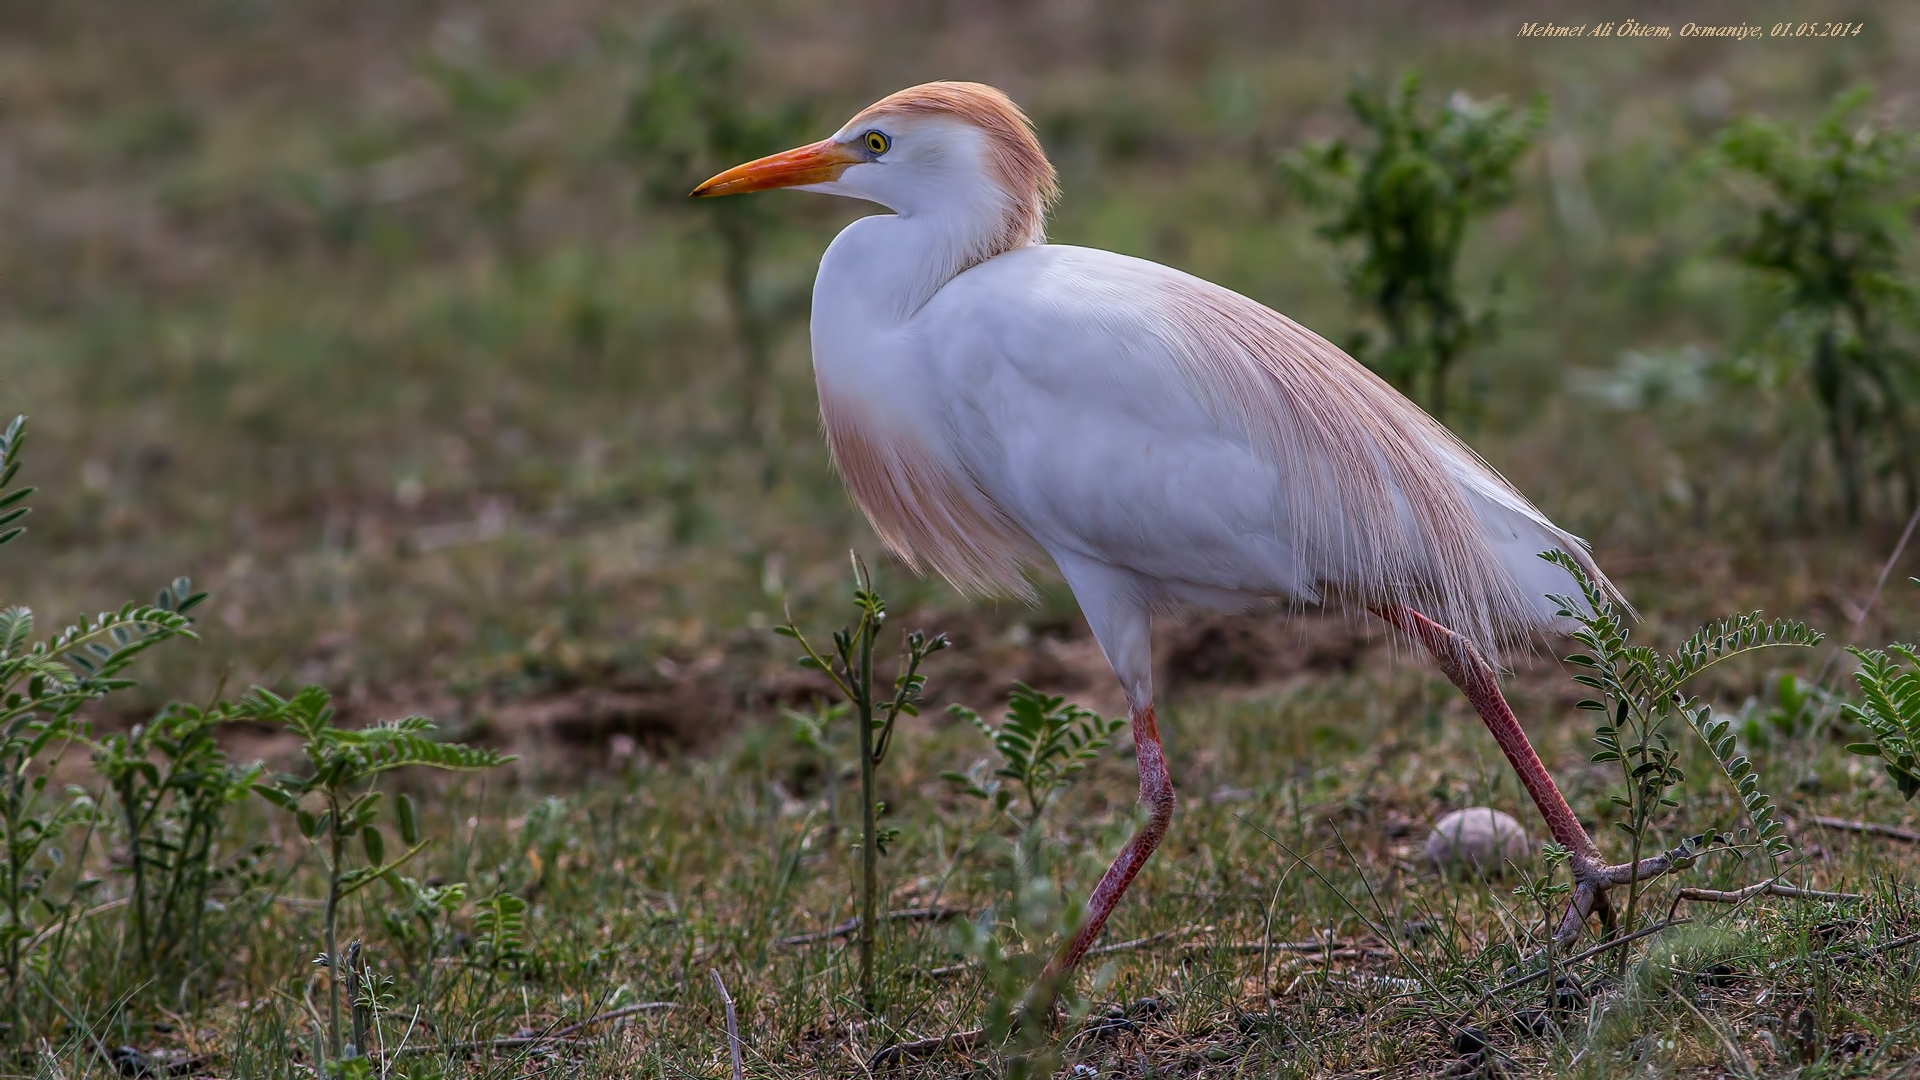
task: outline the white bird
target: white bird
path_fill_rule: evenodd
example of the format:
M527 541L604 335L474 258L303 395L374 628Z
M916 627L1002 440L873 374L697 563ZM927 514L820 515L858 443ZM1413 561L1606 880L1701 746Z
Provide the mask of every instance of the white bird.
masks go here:
M1165 832L1176 801L1155 724L1150 631L1155 614L1190 609L1243 610L1267 601L1370 609L1431 650L1480 711L1573 860L1582 891L1561 932L1573 937L1620 868L1605 867L1501 697L1485 653L1554 627L1556 610L1544 595L1578 593L1571 576L1536 553L1557 548L1610 591L1582 541L1561 530L1453 434L1324 338L1249 298L1166 266L1101 250L1045 243L1044 218L1057 190L1054 172L1022 111L1000 91L975 83L937 82L902 90L868 107L827 139L732 168L697 187L695 197L789 187L868 200L894 212L855 220L825 250L812 295L811 342L821 415L833 461L881 539L910 566L935 570L964 592L1033 595L1024 570L1051 561L1071 588L1128 701L1146 821L1095 888L1079 929L1055 957L1044 985L1053 986L1077 963Z

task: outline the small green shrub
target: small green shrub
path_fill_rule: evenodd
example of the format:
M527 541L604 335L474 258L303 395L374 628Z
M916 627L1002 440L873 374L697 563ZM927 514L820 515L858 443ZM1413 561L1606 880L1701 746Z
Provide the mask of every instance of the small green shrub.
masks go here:
M424 884L413 878L390 874L385 878L396 897L396 906L386 909L382 920L388 939L400 952L402 961L410 967L409 980L418 1001L433 1002L436 978L435 959L443 954L454 940L453 915L467 899L467 883ZM407 805L402 795L396 806Z
M1679 752L1669 735L1676 720L1683 722L1702 739L1737 794L1752 828L1740 830L1739 841L1753 844L1772 860L1791 850L1770 797L1761 791L1752 761L1737 752L1730 719L1714 717L1710 706L1683 693L1684 685L1714 664L1764 647L1816 645L1824 636L1792 620L1761 621L1757 612L1724 618L1702 628L1670 654L1631 643L1624 612L1588 578L1570 556L1557 550L1541 556L1565 569L1582 588L1582 597L1552 596L1561 616L1579 624L1572 637L1588 651L1567 656L1567 663L1581 670L1573 679L1599 695L1579 701L1578 708L1600 714L1595 729L1593 762L1617 764L1621 788L1609 797L1624 815L1613 823L1630 841L1630 861L1635 864L1653 848L1667 811L1680 808L1669 792L1686 778L1678 764ZM1682 840L1680 865L1686 865L1718 837L1708 832ZM1641 892L1640 879L1629 881L1624 927L1632 932Z
M987 998L979 1023L986 1042L1003 1057L1003 1077L1036 1078L1054 1076L1061 1056L1052 1017L1035 1014L1043 1007L1032 992L1042 979L1054 947L1077 931L1083 911L1073 882L1055 879L1057 851L1037 834L1030 832L1010 842L1006 860L993 873L1000 900L955 928L953 946L976 969ZM1065 993L1066 1028L1070 1030L1089 1013L1092 1001L1111 981L1111 968L1096 969L1087 994Z
M783 709L783 716L788 720L793 741L810 757L810 766L817 766L823 778L830 839L837 835L839 827L839 788L843 751L836 744L835 733L847 715L849 707L845 701L829 703L816 700L810 707Z
M474 921L475 947L486 968L493 973L513 969L526 961L525 920L527 905L523 899L511 893L503 892L477 903Z
M1331 211L1319 234L1336 244L1357 243L1360 252L1347 274L1347 289L1356 303L1368 309L1386 329L1386 342L1377 348L1363 333L1352 345L1355 354L1410 396L1418 395L1435 418L1446 419L1448 372L1468 344L1492 334L1491 315L1471 312L1459 278L1459 260L1468 222L1508 203L1514 196L1516 166L1545 121L1545 98L1537 98L1525 112L1499 102L1475 102L1458 92L1437 113L1422 108L1418 76L1408 73L1391 94L1360 84L1351 89L1346 100L1370 140L1363 146L1339 139L1299 150L1281 161L1282 180L1307 203Z
M834 632L831 657L816 649L791 620L776 631L797 641L804 651L798 665L824 674L854 711L861 778L862 818L858 941L860 957L860 981L863 1003L871 1013L877 1005L874 983L873 956L878 891L878 860L896 832L878 827L877 818L885 809L875 796L875 770L884 762L900 715L916 716L925 681L918 669L928 656L947 647L948 639L942 634L929 637L920 630L906 633L890 696L880 697L875 692L873 655L878 634L888 618L884 600L874 588L864 562L853 557L855 622Z
M997 728L984 721L975 710L957 704L949 707L950 714L967 719L983 733L1001 756L1002 765L988 777L948 771L941 776L956 785L962 793L989 803L997 811L1008 812L1013 794L997 782L999 777L1019 784L1026 798L1026 816L1018 820L1023 832L1037 827L1047 807L1111 742L1112 736L1127 724L1123 718L1104 718L1059 696L1046 695L1021 682L1015 682L1003 723Z
M1772 288L1764 306L1761 332L1787 360L1777 378L1805 379L1823 412L1847 521L1860 520L1864 477L1879 438L1889 450L1887 465L1902 478L1908 505L1920 502L1920 469L1908 415L1914 365L1910 351L1899 347L1895 330L1914 293L1902 270L1905 209L1899 196L1916 160L1914 138L1858 119L1868 93L1860 89L1840 96L1810 129L1746 118L1727 127L1715 147L1727 172L1757 179L1765 189L1747 228L1730 239L1729 250L1739 262L1761 273Z
M79 906L98 883L76 879L64 897L52 891L55 876L66 858L60 842L71 829L98 824L96 801L81 789L50 790L52 777L68 750L87 743L88 726L76 716L81 707L136 685L124 672L142 652L168 639L195 636L187 612L204 599L182 578L160 592L153 605L128 604L117 611L82 617L50 639L33 641L34 616L30 610L17 606L0 610L0 845L0 974L4 974L10 1039L16 1049L26 1038L25 986L36 948L61 945L61 931L80 914ZM21 536L30 487L9 488L20 469L26 418L17 416L0 437L0 546ZM39 991L32 999L44 1005L52 995Z
M691 9L673 13L662 21L647 46L640 80L629 101L619 140L623 155L641 172L643 200L699 222L701 239L716 250L734 338L741 354L739 431L769 450L778 431L777 400L767 394L779 332L807 311L806 279L778 286L767 280L770 256L789 220L781 200L711 199L690 207L687 195L697 184L724 169L791 146L802 140L809 109L789 97L779 103L758 103L742 89L749 83L747 38L710 10Z
M1782 672L1773 680L1771 704L1751 699L1737 717L1741 738L1751 745L1765 745L1776 739L1791 740L1806 737L1820 727L1822 718L1831 715L1834 700L1833 695L1814 682L1792 672Z
M438 90L446 106L451 147L461 161L462 189L471 207L470 216L485 228L497 256L515 265L526 256L520 228L520 214L543 161L513 136L515 125L552 82L552 70L521 73L502 69L477 52L459 56L427 54L416 66L421 77Z
M384 835L377 821L384 794L374 787L379 775L408 766L461 772L491 768L512 760L492 750L431 740L434 721L421 715L380 722L355 731L335 726L329 695L322 687L309 686L287 699L257 687L233 712L256 722L280 725L301 739L310 770L307 775L279 774L255 783L252 789L266 801L293 815L300 832L319 855L328 880L323 919L324 950L318 962L329 970L328 1061L344 1057L338 1017L345 975L336 942L339 907L343 900L376 881L394 878L396 871L430 843L419 835L411 802L404 794L395 799L393 822L406 849L389 860ZM351 868L353 842L357 840L364 857Z
M231 763L214 738L215 729L229 717L223 708L207 709L176 703L168 705L151 721L94 742L93 765L113 796L114 814L125 837L131 885L129 893L141 974L159 986L170 987L201 966L207 952L206 920L209 900L217 890L237 883L242 893L259 881L263 857L272 851L266 844L232 855L223 855L220 847L231 807L245 800L265 769L258 763L243 766Z
M1845 703L1842 714L1866 727L1871 741L1850 743L1846 749L1856 754L1877 757L1905 800L1911 801L1920 791L1920 657L1912 645L1895 643L1885 649L1865 650L1848 648L1862 663L1855 677L1863 696L1859 704Z

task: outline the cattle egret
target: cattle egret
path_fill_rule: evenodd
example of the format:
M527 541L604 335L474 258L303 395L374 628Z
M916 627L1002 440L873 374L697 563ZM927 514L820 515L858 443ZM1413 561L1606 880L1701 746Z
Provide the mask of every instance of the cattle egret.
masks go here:
M1071 588L1128 701L1145 821L1094 889L1079 928L1054 957L1041 985L1054 988L1080 960L1167 829L1176 801L1155 723L1150 632L1154 616L1186 609L1243 610L1267 601L1369 610L1430 651L1480 713L1574 864L1577 891L1559 934L1570 942L1592 911L1608 917L1607 887L1666 869L1657 859L1632 867L1606 867L1505 703L1486 655L1555 626L1557 609L1544 595L1579 593L1569 574L1536 554L1557 548L1611 592L1582 541L1561 530L1453 434L1327 340L1256 301L1174 269L1102 250L1045 243L1045 214L1056 193L1055 174L1023 112L1001 91L979 84L940 81L900 91L863 110L828 139L731 168L698 186L695 197L791 188L869 200L894 212L855 220L825 250L814 287L810 334L821 416L832 459L880 538L911 567L936 570L963 592L1033 595L1023 569L1050 560Z

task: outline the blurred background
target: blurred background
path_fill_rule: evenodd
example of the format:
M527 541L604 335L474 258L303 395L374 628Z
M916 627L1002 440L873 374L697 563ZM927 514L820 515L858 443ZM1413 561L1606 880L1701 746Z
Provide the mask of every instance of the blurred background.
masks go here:
M496 714L566 700L575 722L644 733L756 707L786 655L766 631L788 601L802 621L843 601L849 547L876 558L896 608L920 608L978 645L1080 635L1070 598L1051 585L1038 609L974 604L887 561L829 468L818 430L804 326L813 268L834 231L871 207L796 192L694 205L683 192L726 165L825 135L877 96L929 78L977 79L1003 87L1031 113L1064 184L1051 237L1163 261L1246 293L1343 343L1379 328L1350 290L1358 248L1329 234L1330 211L1288 179L1307 147L1367 139L1346 94L1418 71L1425 108L1501 100L1534 118L1507 197L1468 221L1457 282L1480 327L1452 366L1447 421L1562 524L1590 541L1660 634L1745 604L1846 632L1913 508L1900 404L1913 376L1913 159L1897 146L1871 195L1886 237L1873 396L1838 430L1819 379L1820 332L1790 276L1759 269L1753 238L1779 193L1729 151L1728 131L1751 119L1792 143L1852 89L1867 91L1842 127L1910 141L1920 112L1920 9L1898 3L1465 4L778 2L705 7L581 0L489 4L186 2L0 4L0 407L31 415L25 480L40 485L29 535L0 562L3 594L52 620L146 596L177 573L210 590L199 647L168 652L148 677L154 698L320 681L357 711L428 708L473 734ZM1515 36L1523 21L1845 22L1862 31L1821 38L1540 40ZM1897 636L1917 621L1901 567L1872 622Z

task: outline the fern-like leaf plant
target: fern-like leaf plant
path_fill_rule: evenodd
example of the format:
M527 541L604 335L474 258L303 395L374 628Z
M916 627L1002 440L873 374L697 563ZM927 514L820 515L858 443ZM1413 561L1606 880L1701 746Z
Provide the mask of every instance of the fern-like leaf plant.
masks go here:
M395 872L427 845L416 834L410 803L397 799L394 816L406 849L390 859L377 819L383 795L372 786L380 773L411 766L453 771L483 770L514 760L493 750L432 740L433 720L420 716L378 722L362 729L338 728L328 693L319 686L307 686L288 699L258 687L233 710L240 718L283 726L300 738L311 770L307 776L280 774L255 783L254 791L267 801L292 814L301 834L316 848L328 874L328 887L323 919L325 946L322 962L330 971L329 1042L335 1059L343 1052L338 1022L344 974L336 949L337 918L341 901L378 879L397 884ZM360 865L349 868L350 841L357 836L365 857Z
M1586 650L1566 658L1579 671L1574 680L1598 694L1579 702L1577 708L1602 714L1594 733L1596 763L1619 763L1622 790L1610 798L1623 812L1615 826L1629 838L1635 866L1647 845L1654 843L1654 821L1664 809L1678 807L1668 792L1686 779L1678 764L1679 752L1667 734L1673 719L1679 718L1703 740L1738 797L1752 828L1740 837L1774 859L1791 850L1772 800L1760 788L1760 779L1751 761L1737 752L1730 720L1714 717L1710 706L1682 692L1685 683L1719 662L1765 647L1816 645L1824 636L1797 621L1761 619L1758 612L1727 617L1700 629L1669 654L1631 642L1625 612L1563 551L1550 551L1541 556L1570 573L1581 590L1581 597L1551 596L1560 616L1578 624L1572 636ZM1631 880L1625 918L1631 929L1639 895L1639 880ZM1696 846L1704 848L1713 834L1703 834Z
M1895 643L1882 650L1849 649L1862 663L1855 677L1864 697L1860 703L1843 705L1843 715L1866 727L1872 740L1849 744L1847 749L1857 754L1878 757L1905 800L1911 801L1920 791L1920 656L1913 645Z
M205 598L184 577L161 589L153 604L129 604L119 610L82 618L49 639L35 640L34 614L22 605L0 608L0 983L4 983L5 1036L17 1051L29 1035L22 984L45 926L63 908L46 893L61 852L58 842L69 829L99 822L97 805L81 790L52 784L68 747L86 744L90 728L80 714L83 707L134 685L126 669L143 651L173 637L195 638L188 612ZM31 486L11 487L20 471L27 420L16 416L0 435L0 546L22 535ZM77 891L66 898L67 905L77 901Z
M986 736L1001 756L1003 764L993 775L1019 783L1026 797L1027 813L1022 828L1033 828L1057 794L1094 761L1126 721L1107 717L1067 701L1064 697L1045 694L1024 683L1015 682L1003 723L995 728L975 711L960 705L949 706L950 714L967 719ZM941 776L958 786L962 793L990 802L1004 812L1010 803L1009 792L997 785L986 786L981 778L948 771Z

